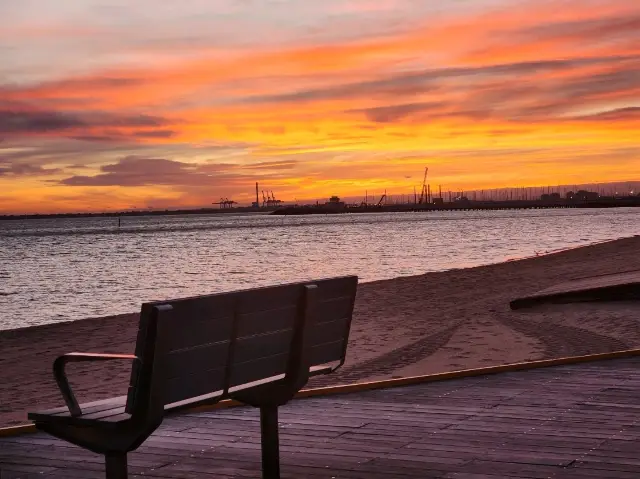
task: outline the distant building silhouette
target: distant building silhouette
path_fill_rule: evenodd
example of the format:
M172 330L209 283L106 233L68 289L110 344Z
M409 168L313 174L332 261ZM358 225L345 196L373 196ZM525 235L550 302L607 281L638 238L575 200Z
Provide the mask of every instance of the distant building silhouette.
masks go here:
M579 190L575 193L571 191L566 194L566 198L569 200L582 201L594 200L599 198L599 193L585 190Z
M345 202L341 201L339 197L334 195L334 196L330 197L328 202L325 203L325 206L331 208L340 209L345 207Z
M543 201L557 201L561 199L561 197L560 193L554 192L555 193L543 194L541 195L540 199Z

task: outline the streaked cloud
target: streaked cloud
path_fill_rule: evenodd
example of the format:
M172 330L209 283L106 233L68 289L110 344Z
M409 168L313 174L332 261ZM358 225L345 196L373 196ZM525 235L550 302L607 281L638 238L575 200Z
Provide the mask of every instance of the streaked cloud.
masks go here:
M0 112L0 131L4 134L35 134L53 131L65 131L83 127L152 127L160 125L160 121L150 117L139 116L135 117L116 117L112 118L106 117L84 118L72 114L60 113L48 111L13 111L5 110Z
M640 120L640 107L629 107L625 108L620 108L589 115L585 115L579 118L580 120L603 121L618 121L625 122L631 120Z
M14 177L29 176L39 176L52 175L60 172L62 170L55 168L45 168L27 163L22 163L4 164L0 160L0 176L10 176Z
M239 184L253 180L255 176L241 171L245 169L271 170L266 174L273 178L279 175L274 171L290 169L296 162L263 162L247 166L229 163L189 163L163 158L150 158L135 156L128 156L114 163L101 166L99 174L90 176L78 175L59 180L59 184L70 186L119 186L128 187L141 186L166 185L179 187L190 186L202 186L208 188L219 186L221 182Z

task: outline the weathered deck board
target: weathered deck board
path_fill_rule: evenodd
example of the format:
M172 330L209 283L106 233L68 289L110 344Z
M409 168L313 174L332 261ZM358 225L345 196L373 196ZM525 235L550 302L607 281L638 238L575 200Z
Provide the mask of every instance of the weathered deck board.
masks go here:
M640 300L640 270L623 272L578 279L558 284L532 294L518 298L509 303L513 310L544 304L563 303L593 301L609 301Z
M408 478L487 479L510 478L556 478L579 479L640 477L640 357L460 379L399 388L297 400L281 409L281 456L283 479L299 477L349 479ZM258 412L250 407L170 416L145 444L130 455L130 477L163 479L218 478L260 478L260 441ZM103 478L102 457L42 434L0 438L0 479L65 478Z

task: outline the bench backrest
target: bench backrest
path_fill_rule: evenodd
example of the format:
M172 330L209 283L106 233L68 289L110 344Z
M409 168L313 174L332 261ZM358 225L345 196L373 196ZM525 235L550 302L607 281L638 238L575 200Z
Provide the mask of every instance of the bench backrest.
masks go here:
M129 413L146 409L150 402L168 409L203 401L221 399L228 396L228 389L283 375L291 368L290 353L299 339L304 336L303 350L309 367L335 362L344 362L357 285L357 277L353 276L297 283L150 303L145 303L142 308L135 355L142 359L132 371L127 408ZM308 285L315 285L311 300ZM305 335L299 330L305 324Z

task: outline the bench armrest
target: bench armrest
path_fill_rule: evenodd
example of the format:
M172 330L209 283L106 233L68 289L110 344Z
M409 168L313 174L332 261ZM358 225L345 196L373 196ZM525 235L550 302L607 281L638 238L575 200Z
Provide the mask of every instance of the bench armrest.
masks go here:
M80 416L82 412L70 386L65 371L66 363L71 362L105 361L114 360L122 360L126 359L136 361L140 360L135 355L123 354L113 354L83 353L75 352L60 356L54 361L53 370L55 380L72 417Z

